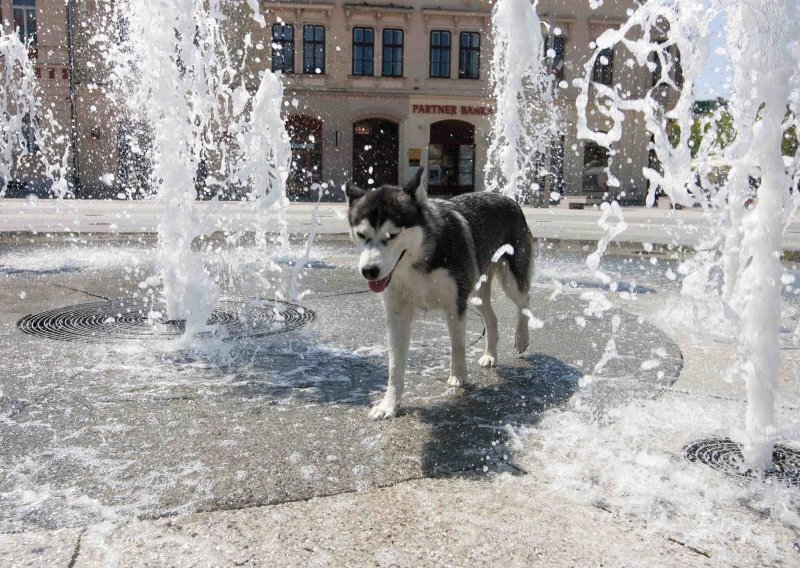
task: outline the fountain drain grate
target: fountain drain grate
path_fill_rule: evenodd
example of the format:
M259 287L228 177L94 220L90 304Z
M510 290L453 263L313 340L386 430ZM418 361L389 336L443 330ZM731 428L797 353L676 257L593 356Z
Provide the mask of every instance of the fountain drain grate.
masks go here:
M743 469L743 456L740 444L727 438L721 439L706 439L693 442L684 448L684 456L692 462L700 462L728 475L742 479L753 480L761 479L768 480L774 480L795 486L800 486L800 451L783 445L775 445L773 453L774 470L762 474L749 469Z
M68 306L24 317L16 324L21 331L34 336L67 341L112 342L136 340L164 340L180 336L185 328L185 321L164 319L165 308L141 299L127 298ZM207 337L219 337L224 339L255 338L291 331L313 321L315 313L301 306L277 300L220 300L207 321L209 330L199 335Z

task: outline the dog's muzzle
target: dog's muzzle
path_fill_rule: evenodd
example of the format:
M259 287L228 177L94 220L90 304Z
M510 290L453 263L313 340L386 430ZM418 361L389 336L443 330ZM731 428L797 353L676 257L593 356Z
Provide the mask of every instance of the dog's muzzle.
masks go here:
M381 279L377 280L369 280L368 283L369 289L373 292L378 293L382 293L386 288L390 282L392 276L394 271L397 267L402 259L406 251L404 250L401 254L398 260L393 268L387 276Z

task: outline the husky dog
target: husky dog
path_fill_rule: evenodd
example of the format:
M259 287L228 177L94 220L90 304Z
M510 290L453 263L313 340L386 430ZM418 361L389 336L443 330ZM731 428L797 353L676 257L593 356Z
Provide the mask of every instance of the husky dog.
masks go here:
M405 187L387 186L368 191L347 183L346 190L351 238L360 248L359 268L372 292L381 293L387 315L389 350L389 375L387 391L382 401L370 410L370 417L377 419L394 417L398 411L403 391L412 320L418 310L442 309L446 316L451 342L451 358L448 385L461 387L467 383L466 352L466 310L471 297L484 321L486 330L486 350L477 363L484 367L495 366L497 358L497 319L490 304L492 275L497 271L504 290L517 306L515 345L517 352L523 353L528 345L528 309L533 239L522 211L513 199L494 193L464 194L447 201L428 198L421 181L423 172L422 167Z

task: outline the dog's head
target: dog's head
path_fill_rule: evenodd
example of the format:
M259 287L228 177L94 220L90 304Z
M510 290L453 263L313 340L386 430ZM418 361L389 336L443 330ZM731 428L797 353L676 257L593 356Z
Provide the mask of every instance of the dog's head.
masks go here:
M367 191L350 183L346 184L346 191L351 238L360 248L359 270L368 281L369 289L377 293L383 292L389 284L394 270L403 259L417 258L424 236L422 227L423 211L427 204L427 196L422 183L423 168L420 168L412 180L403 187L385 185L377 189Z

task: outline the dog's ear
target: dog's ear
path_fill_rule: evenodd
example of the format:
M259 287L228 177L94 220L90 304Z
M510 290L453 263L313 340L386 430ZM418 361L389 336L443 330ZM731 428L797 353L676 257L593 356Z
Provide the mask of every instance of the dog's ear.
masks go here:
M356 201L362 198L366 194L365 190L361 189L351 182L347 182L345 186L345 193L347 200L348 206L352 206Z
M422 184L422 180L424 171L424 167L420 167L415 175L403 188L403 190L414 198L418 203L422 204L427 201L427 194L424 185Z

